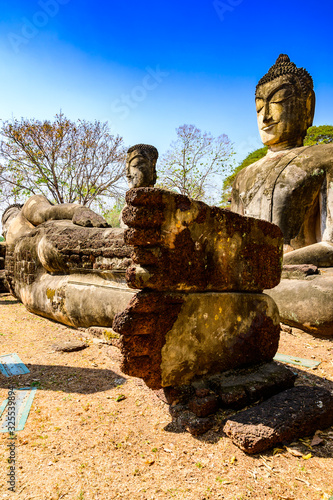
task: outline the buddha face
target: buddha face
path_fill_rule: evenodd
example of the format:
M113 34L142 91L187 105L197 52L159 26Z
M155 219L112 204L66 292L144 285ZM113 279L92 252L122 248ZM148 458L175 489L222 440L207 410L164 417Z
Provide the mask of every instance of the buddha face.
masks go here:
M126 175L129 187L131 188L144 187L154 186L156 181L155 166L155 162L151 161L138 150L135 150L127 155L126 166Z
M303 140L306 133L307 129L312 123L314 107L314 94L311 93L305 98L302 92L301 85L288 75L283 75L258 87L256 95L256 104L259 132L263 143L274 151L295 147L303 145Z
M21 209L16 206L15 206L8 208L4 213L2 217L2 224L3 236L6 238L7 233L10 225L13 220L18 216L21 210Z

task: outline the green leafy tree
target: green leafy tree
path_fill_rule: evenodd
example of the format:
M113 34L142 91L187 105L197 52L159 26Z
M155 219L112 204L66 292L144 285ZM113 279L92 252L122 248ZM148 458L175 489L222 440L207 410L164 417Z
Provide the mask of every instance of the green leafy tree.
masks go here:
M309 146L311 145L333 143L333 126L325 125L320 126L312 126L307 130L307 134L304 140L304 146Z
M198 200L207 199L216 186L218 178L225 174L228 168L230 169L230 160L233 154L232 145L228 137L224 134L215 138L209 133L203 132L194 126L185 124L176 129L177 136L177 140L171 144L170 148L160 161L158 169L158 186L183 194Z
M241 170L262 158L266 155L268 148L265 146L250 153L233 171L228 177L224 180L222 190L221 206L227 207L231 196L232 186L236 176ZM303 142L304 146L309 146L319 144L327 144L333 142L333 126L325 125L321 126L313 126L309 128Z
M232 186L236 176L241 170L253 163L257 161L266 155L268 148L265 146L250 153L234 170L228 177L224 180L222 188L222 193L221 206L225 207L228 206L228 203L231 196Z
M0 146L0 153L2 161L0 172L0 182L4 194L11 199L22 199L34 194L42 194L55 203L75 202L89 206L93 203L103 206L103 200L110 197L117 198L121 191L120 184L124 177L125 153L122 137L110 135L108 124L97 121L89 122L82 120L75 122L69 120L60 112L55 118L53 122L30 119L23 119L3 122L1 130L2 138Z
M111 226L112 227L120 227L120 215L122 210L125 205L125 198L121 195L116 201L116 202L111 209L102 210L102 214L105 219Z

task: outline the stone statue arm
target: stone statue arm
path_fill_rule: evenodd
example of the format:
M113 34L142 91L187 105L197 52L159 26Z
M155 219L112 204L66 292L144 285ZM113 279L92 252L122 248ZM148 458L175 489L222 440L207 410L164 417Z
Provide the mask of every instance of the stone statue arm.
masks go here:
M53 205L42 195L34 195L24 204L21 213L30 223L36 226L50 220L70 220L77 225L87 227L109 227L109 225L104 218L97 214L87 207L78 204L70 203Z
M311 264L315 265L319 267L333 267L333 242L322 241L317 243L306 246L287 253L284 255L283 262L285 265L294 264Z

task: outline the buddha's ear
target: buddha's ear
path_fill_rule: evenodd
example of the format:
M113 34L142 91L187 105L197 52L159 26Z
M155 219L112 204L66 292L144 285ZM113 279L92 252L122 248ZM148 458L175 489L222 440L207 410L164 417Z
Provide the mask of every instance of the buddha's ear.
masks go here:
M313 90L311 90L308 95L306 99L306 111L307 127L308 129L312 125L314 116L315 108L315 94Z

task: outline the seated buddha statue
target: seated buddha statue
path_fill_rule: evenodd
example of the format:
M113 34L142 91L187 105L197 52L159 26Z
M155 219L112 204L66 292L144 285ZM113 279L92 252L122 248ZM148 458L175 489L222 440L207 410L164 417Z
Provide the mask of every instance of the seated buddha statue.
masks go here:
M312 126L315 104L315 97L312 78L304 68L297 68L287 55L281 54L275 63L257 84L255 96L258 126L262 142L269 148L266 156L244 169L237 175L233 186L231 210L246 215L267 220L279 226L284 235L284 258L283 263L287 265L312 264L321 268L330 268L333 264L333 144L323 144L308 146L302 146L308 127ZM313 323L314 319L296 319L299 315L291 308L287 316L275 295L282 317L288 324L303 325L307 331L317 331L326 335L333 335L333 302L328 303L326 290L318 299L318 305L325 296L325 306L327 313L324 320L325 328L320 332ZM289 300L295 304L295 293L300 291L295 279L292 284L290 279L289 288L293 287ZM309 290L311 284L322 282L319 278L312 278L307 281ZM285 284L281 283L278 288L282 289ZM298 300L305 302L305 296ZM309 308L313 310L313 300Z
M115 313L126 305L130 297L125 282L125 273L128 266L132 264L131 257L132 250L124 241L124 228L110 228L105 219L87 207L73 203L53 205L42 195L33 195L22 205L15 204L9 207L2 216L3 233L6 241L6 278L11 293L21 300L30 311L72 326L111 326ZM157 150L153 146L140 144L129 148L126 161L126 169L130 187L151 186L152 179L156 179L156 170Z

